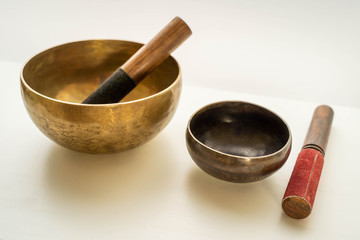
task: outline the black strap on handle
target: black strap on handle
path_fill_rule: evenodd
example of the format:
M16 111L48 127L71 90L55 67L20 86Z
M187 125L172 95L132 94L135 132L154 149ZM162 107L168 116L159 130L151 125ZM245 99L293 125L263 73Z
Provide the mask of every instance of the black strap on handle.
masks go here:
M134 89L136 85L132 79L120 68L118 68L106 81L102 83L98 89L96 90L81 103L86 104L98 104L117 103L122 99L133 89Z

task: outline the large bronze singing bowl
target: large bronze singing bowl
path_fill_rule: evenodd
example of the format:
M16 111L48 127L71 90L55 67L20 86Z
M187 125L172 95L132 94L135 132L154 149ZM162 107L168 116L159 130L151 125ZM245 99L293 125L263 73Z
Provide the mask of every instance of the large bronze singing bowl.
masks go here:
M119 151L133 148L148 141L158 134L168 123L176 110L181 90L181 73L179 64L170 56L145 79L128 95L118 104L90 105L80 103L91 93L118 67L123 63L140 48L142 44L132 42L116 40L89 40L69 43L52 48L38 54L28 61L22 69L21 78L21 87L24 104L31 118L36 125L44 134L57 143L67 148L79 151L93 153L102 153Z
M250 103L233 101L235 102L220 102L208 105L198 111L190 119L187 127L186 136L186 141L188 150L195 163L202 169L209 174L215 177L226 181L235 182L252 182L264 179L272 174L284 165L290 153L292 139L290 131L286 123L278 116L272 112L262 107Z

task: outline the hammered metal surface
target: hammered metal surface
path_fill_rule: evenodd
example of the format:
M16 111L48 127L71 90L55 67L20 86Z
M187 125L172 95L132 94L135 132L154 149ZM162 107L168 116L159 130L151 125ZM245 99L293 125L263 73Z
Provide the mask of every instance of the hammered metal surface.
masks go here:
M231 102L221 102L208 105L201 109L193 115L189 121L186 133L187 148L192 158L199 167L207 173L222 180L233 182L251 182L258 181L270 176L284 165L290 153L292 140L290 131L286 123L274 113L266 109L256 105L244 102L236 101Z
M21 74L21 88L24 103L29 114L34 123L44 134L57 143L67 148L79 151L93 153L103 153L120 151L133 148L147 142L158 134L170 121L177 107L181 90L181 76L180 67L172 56L167 59L145 79L127 96L120 103L100 105L79 104L95 89L118 67L142 46L141 44L117 40L91 40L65 44L47 50L35 56L26 63Z

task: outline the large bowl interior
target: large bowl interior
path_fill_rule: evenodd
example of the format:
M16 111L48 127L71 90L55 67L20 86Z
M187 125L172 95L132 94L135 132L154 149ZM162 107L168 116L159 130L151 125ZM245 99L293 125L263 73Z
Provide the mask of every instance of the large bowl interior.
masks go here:
M24 66L22 74L23 79L30 88L40 94L58 100L74 103L81 103L88 96L113 72L119 67L142 46L142 44L131 42L115 40L89 40L64 44L44 51L34 57ZM147 97L162 91L170 86L177 78L179 74L179 67L176 61L170 56L146 78L129 94L120 102L126 102Z
M253 104L242 102L221 102L206 107L197 112L191 119L189 123L189 130L197 141L209 148L221 153L243 157L258 157L270 155L282 149L288 141L290 136L289 130L285 122L275 114L268 110L259 106Z
M104 153L121 151L133 148L147 142L161 132L172 118L177 107L181 91L181 68L174 58L170 56L155 69L119 103L109 104L81 104L102 82L138 50L143 44L119 40L87 40L68 43L51 48L36 55L24 65L21 75L21 90L26 109L34 123L44 134L57 143L65 147L78 151L94 153Z

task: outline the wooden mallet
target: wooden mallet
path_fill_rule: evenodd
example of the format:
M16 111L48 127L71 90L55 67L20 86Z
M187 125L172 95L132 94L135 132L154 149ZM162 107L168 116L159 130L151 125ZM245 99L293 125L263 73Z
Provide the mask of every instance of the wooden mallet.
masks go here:
M324 157L332 123L334 114L332 108L326 105L321 105L316 108L302 149L298 156L291 176L282 201L282 207L285 213L292 218L301 219L305 218L310 215L312 210L324 162Z
M98 104L117 103L123 98L143 80L153 69L159 65L180 45L193 33L185 22L177 16L172 21L161 30L158 34L142 47L128 60L120 67L107 79L89 96L81 103L86 104Z

